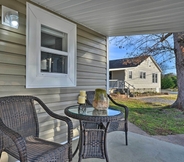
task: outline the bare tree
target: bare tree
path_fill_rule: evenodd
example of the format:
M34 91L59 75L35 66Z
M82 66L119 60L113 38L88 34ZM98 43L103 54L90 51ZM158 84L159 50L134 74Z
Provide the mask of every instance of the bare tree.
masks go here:
M182 110L184 110L184 88L183 84L184 80L184 32L179 32L181 33L173 33L174 43L174 51L176 63L177 82L178 88L178 94L177 99L172 106L172 107L176 107Z
M184 110L184 58L184 32L179 32L181 33L172 33L154 34L135 36L131 36L113 37L110 41L115 43L119 48L124 48L128 50L128 54L131 56L138 56L148 54L154 57L154 58L160 66L161 67L165 67L166 63L170 62L173 59L175 59L175 64L177 76L178 94L177 98L172 107L175 107L179 109Z

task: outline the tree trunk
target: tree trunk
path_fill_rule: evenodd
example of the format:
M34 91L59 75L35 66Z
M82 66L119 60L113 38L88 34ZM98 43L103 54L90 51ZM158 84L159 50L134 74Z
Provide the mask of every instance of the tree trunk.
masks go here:
M184 32L179 32L181 33L173 33L174 44L175 54L176 69L177 77L178 93L177 99L176 100L171 107L174 107L180 109L184 111Z

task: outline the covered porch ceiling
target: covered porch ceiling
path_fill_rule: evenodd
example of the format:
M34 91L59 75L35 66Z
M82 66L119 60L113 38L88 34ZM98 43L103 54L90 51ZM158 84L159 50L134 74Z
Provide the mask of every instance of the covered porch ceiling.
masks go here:
M113 36L132 35L145 34L156 33L177 32L184 31L184 0L30 0L36 3L51 10L76 22L94 30L106 36Z

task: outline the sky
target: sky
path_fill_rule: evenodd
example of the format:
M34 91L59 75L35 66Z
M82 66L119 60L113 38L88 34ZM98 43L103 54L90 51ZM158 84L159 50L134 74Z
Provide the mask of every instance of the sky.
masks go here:
M121 48L121 49L117 46L114 44L110 42L109 43L109 60L113 60L125 58L131 57L126 54L128 52L125 48ZM168 69L164 71L165 74L169 73L173 73L176 74L176 69L174 68L173 67L175 63L175 60L171 60L173 61L169 62Z

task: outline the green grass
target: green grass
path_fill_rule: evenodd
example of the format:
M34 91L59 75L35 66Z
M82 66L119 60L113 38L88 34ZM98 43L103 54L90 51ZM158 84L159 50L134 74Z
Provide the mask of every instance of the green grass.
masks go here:
M128 99L120 100L116 99L117 102L125 105L128 106L129 110L129 115L128 120L132 123L139 127L146 132L151 135L163 135L180 134L184 134L184 112L174 108L170 108L169 105L149 103L134 99ZM111 106L121 110L121 109L110 103Z

